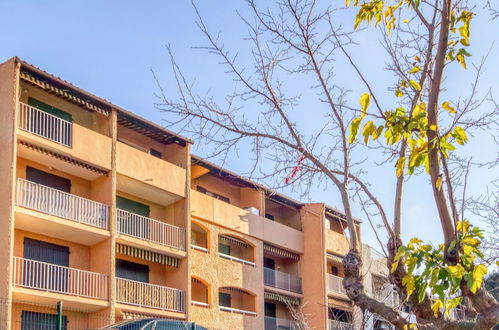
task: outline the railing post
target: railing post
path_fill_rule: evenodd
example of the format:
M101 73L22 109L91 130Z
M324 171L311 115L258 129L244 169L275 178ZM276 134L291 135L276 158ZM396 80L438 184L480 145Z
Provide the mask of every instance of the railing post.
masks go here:
M63 303L64 302L60 301L58 302L57 303L57 330L62 330L63 328L63 320L62 309Z

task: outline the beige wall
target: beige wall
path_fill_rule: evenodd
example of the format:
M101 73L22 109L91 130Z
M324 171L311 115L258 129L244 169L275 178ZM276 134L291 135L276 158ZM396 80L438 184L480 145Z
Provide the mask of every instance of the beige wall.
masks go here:
M191 312L190 319L204 326L226 329L241 329L243 324L244 329L262 329L264 312L263 307L263 246L262 242L246 235L242 235L234 231L226 229L199 219L195 219L196 223L200 223L210 232L209 252L207 253L190 249L189 260L191 276L196 277L209 284L210 290L211 303L210 308L206 308L197 306L191 306ZM225 312L219 310L218 293L220 287L229 287L242 288L256 295L256 308L257 316L247 316ZM219 234L224 234L240 238L255 246L255 257L256 267L225 259L218 256L218 238Z
M12 258L14 234L14 216L13 207L15 186L16 146L16 135L17 115L16 115L18 92L18 66L12 59L0 65L0 144L2 147L2 155L0 159L0 171L1 175L0 188L2 195L0 199L0 233L2 233L2 245L0 249L0 286L0 298L11 300L11 265L10 261ZM10 305L0 310L0 329L5 329L9 328Z

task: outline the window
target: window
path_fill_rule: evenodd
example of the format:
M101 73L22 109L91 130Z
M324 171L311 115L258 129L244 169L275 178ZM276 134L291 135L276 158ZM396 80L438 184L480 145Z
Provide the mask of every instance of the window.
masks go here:
M204 188L200 186L197 186L197 191L212 197L223 201L229 203L230 203L230 199L229 198L215 193L207 190Z
M267 317L271 317L275 318L276 316L276 304L268 302L265 302L264 306L265 310L265 316Z
M151 155L158 158L162 158L162 153L159 151L155 149L151 148L150 151L150 155Z
M332 275L338 276L338 268L336 266L333 266L331 267Z
M57 328L57 314L51 314L43 313L28 311L22 311L21 318L21 326L22 330L52 330ZM65 330L67 329L67 317L62 315L62 329Z
M273 215L266 213L265 214L265 218L266 218L273 221L275 220Z
M58 265L68 267L69 265L69 247L59 245L45 242L28 238L24 238L24 258Z
M227 293L219 292L219 306L227 307L231 307L231 295Z
M33 182L59 190L70 194L71 188L71 180L49 173L27 166L26 169L26 180Z
M120 259L116 259L116 276L120 278L136 281L147 283L149 283L149 267L146 265L136 263Z
M227 255L231 255L231 247L228 245L223 243L219 243L219 253L221 253Z
M125 198L126 197L117 196L116 199L117 208L136 214L146 217L150 217L150 209L149 205L148 205Z

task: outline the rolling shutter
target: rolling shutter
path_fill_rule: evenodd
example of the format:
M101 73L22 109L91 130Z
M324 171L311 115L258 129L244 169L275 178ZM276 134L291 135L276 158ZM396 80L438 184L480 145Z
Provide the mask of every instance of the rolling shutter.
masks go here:
M116 199L117 208L136 214L146 217L150 217L150 208L148 205L125 198L126 197L117 196Z
M49 187L68 193L70 193L71 189L71 180L49 173L27 166L26 169L26 180L33 182Z
M32 106L55 116L70 122L72 122L72 115L55 107L49 105L31 97L28 97L28 105Z
M116 276L120 278L147 283L149 283L149 267L146 265L136 263L120 259L116 259Z

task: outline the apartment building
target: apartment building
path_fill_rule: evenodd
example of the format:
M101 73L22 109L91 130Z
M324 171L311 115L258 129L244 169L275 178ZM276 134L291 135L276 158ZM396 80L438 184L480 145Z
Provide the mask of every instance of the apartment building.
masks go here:
M340 212L322 203L302 203L287 197L191 154L190 147L193 142L73 85L17 58L13 58L0 65L0 142L2 146L0 217L0 298L7 302L0 312L0 329L34 329L41 319L50 330L57 302L63 303L64 329L95 329L125 319L147 317L160 317L191 321L211 329L292 329L294 325L292 310L302 304L310 325L316 329L352 329L352 307L342 287L342 258L348 250L345 218Z

